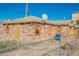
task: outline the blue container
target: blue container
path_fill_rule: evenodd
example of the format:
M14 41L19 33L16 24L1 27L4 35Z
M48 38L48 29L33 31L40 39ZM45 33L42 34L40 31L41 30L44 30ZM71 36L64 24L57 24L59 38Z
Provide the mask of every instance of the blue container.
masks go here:
M57 33L59 34L56 34L55 39L56 41L60 41L61 39L61 34Z

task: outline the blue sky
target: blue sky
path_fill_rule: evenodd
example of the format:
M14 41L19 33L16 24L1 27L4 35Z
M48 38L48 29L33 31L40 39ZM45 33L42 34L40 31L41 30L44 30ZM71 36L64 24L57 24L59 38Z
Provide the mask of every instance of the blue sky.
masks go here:
M12 21L12 19L21 18L25 16L25 14L26 4L13 3L3 3L1 4L0 2L0 21L3 21L7 19L11 19Z
M41 17L42 14L44 13L48 14L49 20L60 20L64 18L64 16L65 16L67 20L72 18L72 13L76 11L79 11L79 4L74 4L68 3L70 4L66 3L65 4L63 3L58 3L60 4L56 3L53 3L49 4L29 4L29 15L31 15Z
M48 19L51 20L59 20L63 19L64 15L68 21L70 19L72 18L72 13L76 11L79 11L79 3L74 4L76 3L68 3L70 4L66 3L50 3L52 4L46 3L47 4L43 3L44 4L40 3L39 4L35 3L29 3L28 6L29 4L28 9L28 16L31 16L29 15L34 16L41 17L43 13L48 14ZM6 20L7 19L11 19L12 20L13 19L25 17L26 8L26 4L24 3L5 3L7 4L3 3L1 4L0 2L0 21L3 21L5 19Z

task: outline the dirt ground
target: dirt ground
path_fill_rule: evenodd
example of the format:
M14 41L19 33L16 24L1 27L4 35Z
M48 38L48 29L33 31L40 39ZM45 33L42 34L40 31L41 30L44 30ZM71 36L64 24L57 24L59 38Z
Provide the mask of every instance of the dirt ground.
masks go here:
M4 53L1 53L0 56L79 56L79 42L78 44L79 40L77 40L76 44L77 42L76 47L77 48L71 49L73 50L67 49L65 49L65 50L60 47L60 42L56 41L53 42L55 43L51 42L49 45L48 41L49 40L42 42L40 42L38 43L25 45L21 48L16 49L16 50ZM63 42L61 42L61 46L62 46L66 43Z

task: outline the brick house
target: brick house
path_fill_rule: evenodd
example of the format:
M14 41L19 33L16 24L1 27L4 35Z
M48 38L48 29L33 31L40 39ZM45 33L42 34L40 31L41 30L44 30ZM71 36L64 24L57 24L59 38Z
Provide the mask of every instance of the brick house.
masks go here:
M26 17L18 19L12 20L14 21L8 21L0 23L3 24L0 26L4 28L1 30L0 31L2 34L4 38L4 39L15 40L19 41L23 41L27 43L32 42L38 42L43 40L52 39L53 39L57 32L60 31L62 36L62 38L63 40L67 38L68 36L67 35L73 36L72 37L72 38L76 37L78 33L78 30L74 29L72 21L75 22L76 19L79 20L77 19L79 15L79 12L75 12L77 13L73 13L72 16L72 20L68 20L54 21L50 21L42 19L43 18L39 18L32 16L28 16L26 19Z
M67 35L70 31L70 29L68 25L71 21L58 21L60 22L56 21L46 21L41 18L34 17L32 16L28 16L30 17L25 18L27 17L20 19L22 20L18 19L20 20L16 20L4 22L3 21L4 33L7 38L8 39L12 40L23 41L27 43L32 42L36 42L49 39L53 39L56 34L58 31L59 30L61 29L61 34L63 35Z

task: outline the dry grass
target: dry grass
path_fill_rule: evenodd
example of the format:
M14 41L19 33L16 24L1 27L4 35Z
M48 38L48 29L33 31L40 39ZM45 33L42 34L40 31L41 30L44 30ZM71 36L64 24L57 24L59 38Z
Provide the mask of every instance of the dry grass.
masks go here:
M0 41L0 53L2 53L10 51L17 49L17 41L15 40L10 41L6 40L4 41Z

